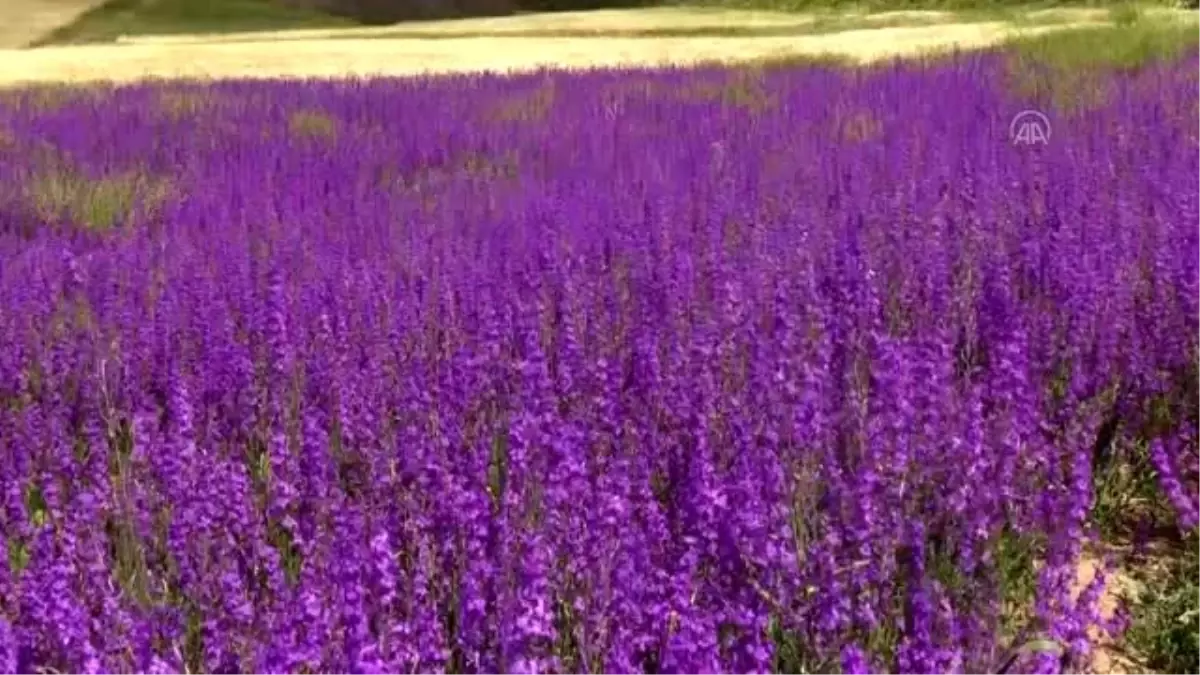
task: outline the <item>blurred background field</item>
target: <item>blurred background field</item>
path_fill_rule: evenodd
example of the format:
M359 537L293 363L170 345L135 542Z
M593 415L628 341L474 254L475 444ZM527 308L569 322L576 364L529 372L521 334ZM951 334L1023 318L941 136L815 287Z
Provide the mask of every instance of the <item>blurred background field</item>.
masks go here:
M25 44L44 45L111 41L121 36L223 33L305 30L336 29L397 24L396 33L431 34L443 31L484 34L565 30L619 33L648 30L671 31L722 30L747 32L806 26L808 30L830 31L870 25L915 25L985 20L1034 21L1042 24L1102 20L1105 12L1122 7L1148 14L1165 12L1173 7L1168 3L1134 6L1121 2L1090 4L984 2L980 0L922 0L918 2L818 2L782 0L725 0L684 4L590 0L427 0L401 3L390 0L114 0L86 2L79 0L13 0L6 12L10 32L24 26ZM450 19L475 19L458 23L420 26L412 22ZM57 7L57 25L47 25L46 16ZM349 31L345 35L383 34L388 31ZM583 10L592 13L575 16L554 16ZM77 16L61 13L69 6Z
M1101 8L1014 8L937 11L864 12L839 9L805 13L684 7L565 12L358 27L264 30L265 25L165 19L147 24L103 8L41 41L83 44L8 51L0 61L0 83L130 81L148 77L255 77L360 77L448 72L511 72L545 67L580 68L837 58L852 62L875 62L898 56L913 57L1008 43L1069 59L1133 59L1194 43L1200 29L1195 12L1158 7L1117 5ZM1041 38L1069 30L1073 35L1062 40ZM220 34L202 32L217 23L226 30Z

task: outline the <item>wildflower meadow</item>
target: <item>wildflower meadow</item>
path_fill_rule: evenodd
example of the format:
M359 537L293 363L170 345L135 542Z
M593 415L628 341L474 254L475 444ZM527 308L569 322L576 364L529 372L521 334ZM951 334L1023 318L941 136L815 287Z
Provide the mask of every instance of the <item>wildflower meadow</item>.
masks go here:
M150 83L110 88L12 90L0 94L0 469L0 672L649 672L1058 672L1085 669L1096 641L1127 627L1098 608L1108 569L1077 589L1076 568L1102 538L1100 474L1141 460L1181 537L1198 525L1197 333L1200 317L1196 55L1105 75L1072 107L1015 93L1004 54L987 52L848 70L829 65L453 76L402 80ZM1013 144L1009 120L1037 106L1054 126L1046 144Z

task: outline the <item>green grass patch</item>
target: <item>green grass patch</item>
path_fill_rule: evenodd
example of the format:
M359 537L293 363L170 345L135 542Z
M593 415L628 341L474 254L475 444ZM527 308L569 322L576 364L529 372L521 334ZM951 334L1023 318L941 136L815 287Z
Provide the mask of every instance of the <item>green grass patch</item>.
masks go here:
M1109 19L1114 25L1122 27L1132 26L1140 21L1142 14L1140 8L1132 4L1119 4L1109 8Z
M112 41L123 35L198 33L224 33L245 31L358 26L354 21L316 11L289 6L277 0L111 0L83 14L75 21L36 41L33 46L60 44L75 44Z
M973 10L992 13L1071 7L1111 7L1129 4L1128 0L1068 0L1064 1L1044 0L935 0L687 0L686 2L670 3L679 6L697 5L714 8L795 12L829 11L834 10L865 12L928 10L944 11ZM1147 4L1162 7L1173 7L1179 4L1173 0L1158 0Z
M1137 575L1145 588L1131 606L1131 627L1124 640L1127 647L1156 672L1173 673L1200 673L1200 566L1200 531L1193 530L1176 553L1163 561L1161 565L1144 567Z
M1162 501L1145 442L1117 439L1099 453L1102 458L1096 465L1093 472L1094 500L1090 519L1098 528L1103 539L1107 541L1127 541L1142 522L1148 519L1165 519L1170 513L1170 506Z
M74 224L96 231L107 231L131 218L137 213L150 212L159 207L170 196L170 186L167 181L149 176L135 170L98 178L90 178L65 168L56 168L32 177L26 187L27 196L39 216L50 224Z
M1024 62L1046 65L1061 71L1073 69L1098 67L1126 69L1139 67L1153 62L1178 58L1200 43L1197 20L1168 21L1152 19L1136 12L1129 14L1126 9L1115 10L1114 24L1085 27L1038 35L1018 35L1004 46Z
M1062 112L1071 113L1102 105L1109 99L1113 70L1133 70L1151 64L1180 58L1200 44L1200 34L1195 20L1181 21L1153 20L1137 13L1131 14L1122 9L1114 11L1122 23L1058 31L1039 35L1018 35L1002 47L1009 55L1008 75L1013 92L1040 106L1051 106Z

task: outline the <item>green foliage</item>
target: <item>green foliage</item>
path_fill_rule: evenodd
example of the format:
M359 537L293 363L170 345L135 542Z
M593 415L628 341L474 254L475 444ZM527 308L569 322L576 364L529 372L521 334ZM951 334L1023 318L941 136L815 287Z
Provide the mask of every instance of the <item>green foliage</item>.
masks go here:
M1130 442L1117 439L1108 447L1099 449L1105 459L1094 468L1093 480L1095 497L1090 518L1098 527L1103 538L1110 541L1124 539L1137 527L1139 519L1164 513L1166 507L1158 490L1153 467L1150 463L1145 442Z
M1036 591L1037 578L1036 565L1041 553L1039 542L1027 535L1020 534L1013 530L1006 530L999 535L994 543L993 555L997 563L1001 597L1004 604L1002 608L1003 628L1006 639L1014 639L1028 625Z
M1197 530L1193 530L1178 553L1166 560L1164 569L1148 571L1142 574L1145 589L1133 604L1131 629L1126 636L1126 641L1132 651L1140 655L1149 667L1158 672L1181 673L1200 673L1200 542Z
M1070 6L1085 7L1103 7L1113 5L1128 5L1128 0L1069 0L1065 1L1037 0L1031 2L1027 0L688 0L677 4L710 6L737 9L746 9L805 12L827 10L884 11L911 10L981 10L991 12L1002 12L1014 9L1024 10ZM1166 6L1175 6L1171 0L1158 0L1155 4Z
M1109 98L1112 81L1108 74L1114 70L1133 70L1149 64L1178 58L1200 43L1200 38L1195 21L1156 21L1134 14L1132 18L1122 10L1115 12L1122 21L1134 21L1123 25L1107 25L1057 31L1033 35L1019 35L1004 45L1009 57L1009 79L1015 93L1038 105L1069 113L1101 105Z
M1117 26L1122 27L1127 27L1138 23L1141 18L1141 11L1136 5L1125 3L1116 5L1109 9L1109 17L1111 22Z
M1131 69L1156 61L1170 60L1181 56L1200 42L1195 21L1180 21L1152 20L1134 13L1132 22L1122 25L1106 25L1027 36L1018 36L1006 45L1024 62L1043 65L1061 72L1082 68L1091 69L1099 67ZM1114 11L1121 20L1130 20L1124 9Z
M139 210L153 210L165 201L170 192L168 182L133 171L97 178L86 177L77 172L62 168L54 168L30 179L27 189L28 197L39 216L47 222L55 224L68 222L98 231L108 230L131 217Z

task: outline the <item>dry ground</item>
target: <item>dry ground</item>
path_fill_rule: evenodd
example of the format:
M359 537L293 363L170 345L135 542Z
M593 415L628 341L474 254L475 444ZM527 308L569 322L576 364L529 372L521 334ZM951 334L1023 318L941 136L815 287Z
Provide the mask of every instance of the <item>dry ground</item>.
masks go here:
M1133 656L1125 652L1097 628L1093 627L1089 632L1094 642L1094 650L1092 654L1092 671L1098 675L1129 675L1148 672ZM1103 620L1111 620L1117 611L1123 597L1136 596L1141 590L1140 584L1118 565L1116 569L1110 570L1105 589L1100 598L1098 605L1100 616ZM1082 558L1078 567L1073 593L1077 597L1095 577L1104 562L1090 553Z
M412 75L436 72L517 71L546 67L573 68L678 64L828 54L866 61L950 48L974 48L997 43L1013 33L1014 27L1005 21L853 30L829 34L763 37L580 38L492 37L434 39L312 39L198 43L155 43L79 46L0 51L0 85L39 82L128 81L161 77L356 77L378 75ZM1061 29L1064 24L1021 29L1029 33Z
M818 15L767 11L754 11L664 7L660 8L597 10L449 20L409 22L388 26L371 26L337 29L322 28L276 31L260 31L231 34L187 34L122 37L117 42L124 44L163 44L227 42L366 37L383 37L399 32L405 35L426 34L431 36L466 33L500 36L541 31L593 31L597 33L665 29L744 29L804 27L818 20ZM947 13L929 12L930 16Z
M804 28L826 21L855 24L853 28L885 28L908 24L912 27L946 24L974 23L980 20L1001 18L997 16L929 10L889 11L869 14L833 11L802 13L672 7L623 9L535 14L513 16L406 23L389 26L301 29L281 31L260 31L231 34L182 34L121 37L118 42L124 44L177 44L338 38L428 35L432 37L463 34L499 36L558 31L602 33L665 30L738 30ZM1027 11L1021 17L1028 24L1088 23L1108 20L1109 11L1101 8L1072 7ZM1181 15L1178 11L1162 8L1146 8L1141 11L1148 16Z
M316 29L216 35L133 36L114 43L18 50L5 48L0 38L0 86L30 83L125 82L149 78L282 77L352 77L488 71L509 72L547 67L580 69L592 67L682 65L717 61L725 62L794 56L831 55L864 62L931 51L985 47L1006 39L1016 31L1030 34L1107 21L1108 13L1095 9L1063 9L1029 12L1017 22L976 15L973 19L947 12L890 12L868 15L820 13L803 15L776 12L686 8L594 11L406 24L372 28ZM25 44L54 27L48 8L60 8L57 21L67 21L96 0L4 0L6 17L19 15ZM709 29L724 30L794 28L797 34L654 37L629 37L629 31ZM837 32L804 29L832 17ZM550 32L596 31L594 36L554 37ZM1194 21L1193 13L1178 10L1175 15ZM24 12L9 13L13 2ZM387 37L402 30L404 37ZM422 33L438 39L421 39Z
M71 23L82 13L101 4L104 0L0 0L0 50L23 47L60 26Z

